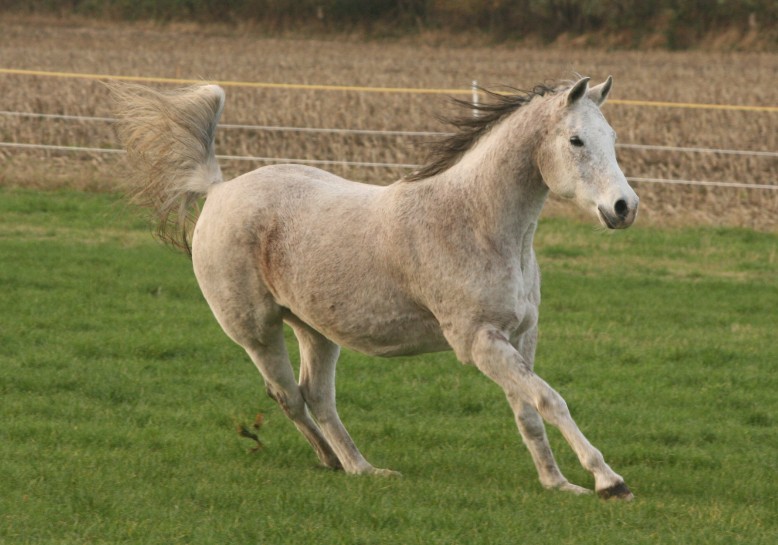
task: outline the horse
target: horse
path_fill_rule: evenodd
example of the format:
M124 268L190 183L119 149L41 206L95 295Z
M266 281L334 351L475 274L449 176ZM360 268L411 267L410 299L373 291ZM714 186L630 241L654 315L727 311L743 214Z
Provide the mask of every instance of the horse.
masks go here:
M582 494L592 491L569 482L558 468L547 438L544 422L557 427L585 469L593 475L596 493L603 498L633 499L631 490L578 428L563 398L533 371L538 329L540 278L533 240L541 210L550 191L592 213L606 229L624 229L635 221L639 201L616 162L615 133L600 111L613 85L610 75L604 83L590 87L588 78L505 93L487 92L491 99L467 105L467 115L450 119L455 131L434 144L428 164L385 187L352 181L310 166L283 164L265 166L225 181L215 155L215 134L225 101L224 89L214 84L163 91L128 83L109 82L116 105L116 129L134 173L130 192L134 201L150 209L160 239L189 253L201 292L223 331L246 351L263 378L267 392L309 442L323 466L353 474L396 475L393 471L374 467L363 457L339 418L335 400L335 370L341 346L374 356L406 356L450 349L461 363L474 366L503 389L543 487ZM296 378L284 341L284 323L292 329L300 348L300 375Z

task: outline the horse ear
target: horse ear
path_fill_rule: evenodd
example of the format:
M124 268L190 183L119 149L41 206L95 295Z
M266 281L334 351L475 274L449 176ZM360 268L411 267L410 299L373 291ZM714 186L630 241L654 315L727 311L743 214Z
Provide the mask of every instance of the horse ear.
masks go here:
M588 92L588 96L599 106L603 104L611 90L612 86L613 80L612 76L608 76L607 80L601 84L594 87L590 88Z
M572 88L568 91L567 96L567 104L571 105L579 100L585 96L587 92L588 88L589 77L584 77L574 84Z

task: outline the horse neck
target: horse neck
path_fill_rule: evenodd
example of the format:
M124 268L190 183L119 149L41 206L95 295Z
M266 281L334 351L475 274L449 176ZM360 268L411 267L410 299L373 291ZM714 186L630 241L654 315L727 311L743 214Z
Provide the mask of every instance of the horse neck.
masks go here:
M535 227L549 190L543 181L535 159L535 151L544 127L532 113L539 113L532 103L511 115L514 119L506 119L493 128L451 168L437 176L433 183L440 186L441 191L449 191L450 198L459 200L456 209L470 215L469 223L493 240L509 246L531 244Z

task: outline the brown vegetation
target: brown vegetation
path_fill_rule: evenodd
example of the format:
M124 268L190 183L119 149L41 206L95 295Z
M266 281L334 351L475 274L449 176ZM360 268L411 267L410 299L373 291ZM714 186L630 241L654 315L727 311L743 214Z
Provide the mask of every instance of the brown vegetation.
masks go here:
M625 48L659 47L677 49L708 47L713 44L731 49L776 51L778 32L778 4L773 0L726 1L722 0L493 0L161 0L142 2L127 0L69 0L65 2L18 0L0 0L0 11L13 14L43 14L120 21L191 22L249 27L265 33L304 32L320 35L349 32L373 38L411 36L435 34L466 36L468 40L499 42L536 42L545 44L572 39L592 45L609 45Z
M612 98L703 103L778 106L778 55L769 53L641 52L610 52L579 48L530 49L506 45L490 47L446 47L415 42L291 39L270 39L214 27L95 24L46 24L19 19L0 23L0 67L87 73L192 78L214 81L278 82L382 87L467 88L473 79L487 87L505 84L524 89L541 82L574 77L576 72L601 80L611 73L616 80ZM306 127L430 131L446 130L434 117L451 109L444 95L270 89L237 87L227 87L227 104L222 122ZM622 143L769 151L778 151L778 113L649 107L612 104L604 108ZM419 164L424 160L423 138L285 133L231 129L220 131L217 146L219 154ZM778 226L778 191L713 188L635 183L641 199L641 222L728 224L775 230ZM23 150L0 147L0 185L116 189L120 159L117 155ZM627 176L767 184L778 184L777 157L735 156L621 149L619 159ZM0 74L1 110L96 116L111 116L108 92L98 81L89 80ZM0 115L0 141L95 147L117 147L110 123L30 119ZM404 174L405 169L324 167L348 178L386 184ZM226 175L234 175L262 165L243 161L221 161ZM572 211L566 204L553 203L551 212Z

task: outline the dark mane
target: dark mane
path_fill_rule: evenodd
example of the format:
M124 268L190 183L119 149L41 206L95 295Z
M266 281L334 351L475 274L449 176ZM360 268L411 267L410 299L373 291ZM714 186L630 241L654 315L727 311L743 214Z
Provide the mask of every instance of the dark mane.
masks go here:
M559 90L559 86L538 85L530 91L526 91L510 88L508 93L499 93L479 87L478 91L487 97L487 101L475 103L468 100L452 99L455 104L467 109L457 116L449 118L443 118L442 121L456 130L431 144L427 162L423 167L402 178L406 181L416 181L436 175L448 169L458 162L463 154L471 148L478 139L504 118L531 101L535 97L554 93Z

